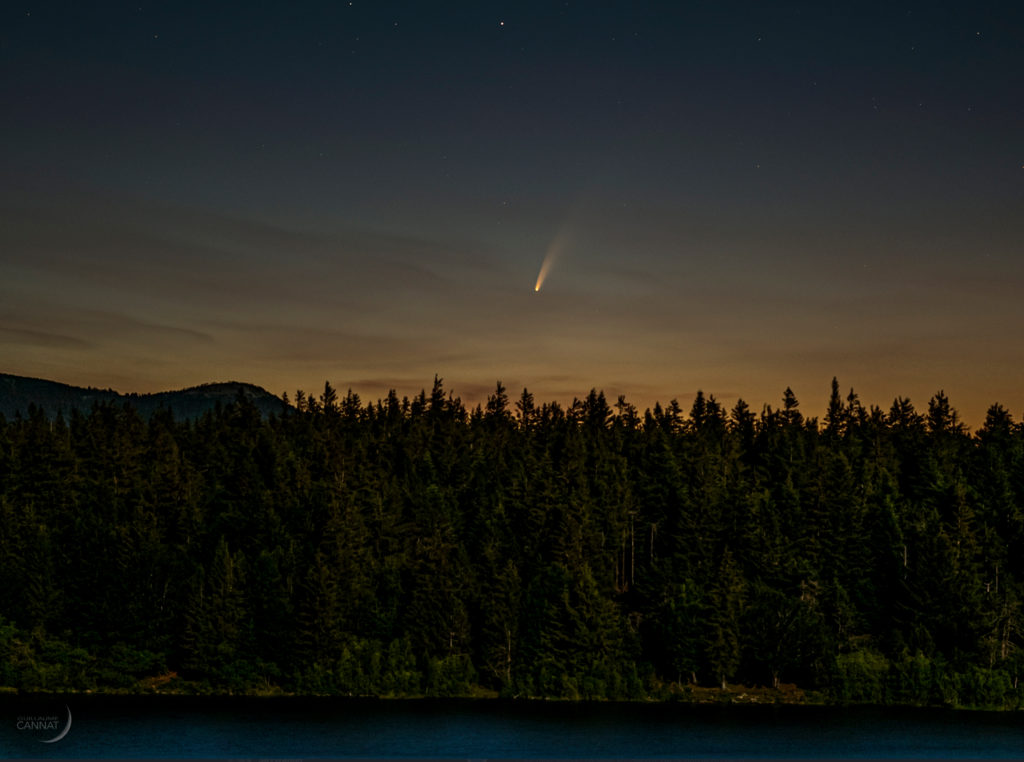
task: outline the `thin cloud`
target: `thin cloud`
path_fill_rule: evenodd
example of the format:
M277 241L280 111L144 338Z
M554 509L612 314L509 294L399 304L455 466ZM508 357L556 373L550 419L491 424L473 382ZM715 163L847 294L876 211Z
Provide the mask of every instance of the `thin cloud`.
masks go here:
M214 338L210 333L177 325L161 323L145 320L123 312L116 312L97 310L85 310L80 314L85 318L90 318L99 323L105 324L125 332L137 332L145 334L156 334L204 343L214 343Z
M95 348L95 344L77 337L45 331L4 326L0 326L0 343L39 347L40 346L61 349L88 349Z

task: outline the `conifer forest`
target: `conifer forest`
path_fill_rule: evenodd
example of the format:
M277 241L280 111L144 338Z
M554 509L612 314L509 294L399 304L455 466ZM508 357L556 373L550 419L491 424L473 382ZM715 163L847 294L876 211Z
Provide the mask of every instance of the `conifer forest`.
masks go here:
M699 392L689 411L674 403L641 413L622 398L612 404L596 390L568 407L509 395L499 382L485 404L470 409L436 380L431 391L369 403L325 385L322 395L295 394L282 415L263 415L243 396L197 418L178 420L167 410L144 417L128 405L98 404L89 411L48 417L37 409L0 421L0 690L246 693L597 699L683 699L697 688L797 686L828 701L1012 708L1024 707L1024 427L997 403L977 431L969 431L941 391L919 409L901 397L887 409L865 405L833 381L831 399L821 418L806 416L788 388L779 405L754 412L741 400L730 409Z

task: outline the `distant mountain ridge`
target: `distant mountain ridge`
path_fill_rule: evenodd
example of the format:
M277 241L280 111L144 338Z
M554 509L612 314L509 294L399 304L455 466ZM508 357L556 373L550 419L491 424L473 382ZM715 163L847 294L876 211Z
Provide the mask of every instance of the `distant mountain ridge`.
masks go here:
M49 418L61 413L67 416L73 408L87 414L95 404L130 404L146 419L161 409L169 409L177 420L197 418L220 403L229 405L241 393L257 407L263 415L281 414L286 406L282 400L261 387L248 383L234 381L205 384L180 390L146 394L122 394L109 389L84 388L42 379L0 373L0 413L10 420L16 415L27 416L31 405L41 409Z

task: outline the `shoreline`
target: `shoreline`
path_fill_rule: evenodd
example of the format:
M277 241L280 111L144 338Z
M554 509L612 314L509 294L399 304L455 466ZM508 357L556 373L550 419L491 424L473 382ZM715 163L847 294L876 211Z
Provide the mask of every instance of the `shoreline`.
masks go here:
M171 689L55 690L22 691L0 686L0 702L11 700L43 700L74 697L92 699L133 700L143 698L174 701L191 699L202 702L279 700L298 703L309 701L316 703L333 701L357 703L402 703L427 705L456 704L462 705L527 706L555 705L564 706L639 706L738 707L742 706L880 709L908 709L1010 713L1024 711L1022 707L959 705L947 704L840 702L819 691L806 691L792 685L784 685L777 689L760 686L730 685L724 690L720 687L686 686L663 695L632 699L605 699L529 696L502 696L498 692L477 686L477 690L467 694L443 696L429 695L370 695L327 693L299 693L276 689L244 692L203 690L197 684L186 684Z

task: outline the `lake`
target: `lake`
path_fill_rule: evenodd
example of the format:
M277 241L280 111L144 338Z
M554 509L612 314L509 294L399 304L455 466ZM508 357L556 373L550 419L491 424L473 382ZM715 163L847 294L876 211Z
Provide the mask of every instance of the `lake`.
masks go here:
M0 697L0 757L31 758L249 757L264 758L431 758L464 759L540 757L545 758L1020 758L1024 757L1024 715L1017 713L972 712L935 709L772 706L697 706L681 704L646 704L474 701L387 701L323 698L207 698L164 696L123 697L74 695L66 697ZM66 735L55 743L45 743L65 730L69 711L73 719Z

